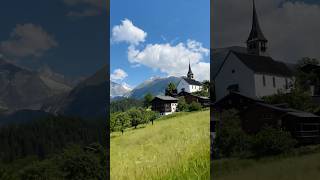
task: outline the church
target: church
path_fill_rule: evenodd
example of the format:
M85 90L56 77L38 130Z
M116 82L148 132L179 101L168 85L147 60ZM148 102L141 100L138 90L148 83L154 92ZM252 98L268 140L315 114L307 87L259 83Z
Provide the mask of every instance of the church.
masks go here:
M178 93L183 92L191 93L201 91L203 87L202 83L194 79L194 75L191 69L191 66L189 61L189 69L187 75L187 77L182 77L181 81L178 83L177 88Z
M275 60L268 55L268 40L264 35L259 23L254 0L253 0L253 10L251 31L246 42L246 49L243 51L230 50L224 58L222 62L214 76L216 99L218 100L223 98L231 92L236 92L252 98L258 98L275 94L280 91L285 92L283 93L289 92L293 85L294 78L291 70L285 63ZM214 57L212 61L215 61Z

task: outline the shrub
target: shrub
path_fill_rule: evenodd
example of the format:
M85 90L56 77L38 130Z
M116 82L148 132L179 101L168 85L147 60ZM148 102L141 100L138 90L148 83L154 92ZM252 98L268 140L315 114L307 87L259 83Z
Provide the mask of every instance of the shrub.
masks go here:
M40 179L58 179L58 176L61 180L62 178L62 173L58 171L57 167L54 166L50 160L46 160L42 162L34 162L28 166L19 171L18 175L19 179L29 180Z
M179 97L178 104L177 108L178 108L179 111L188 111L189 107L189 106L186 102L184 97Z
M107 157L103 157L103 153L99 152L99 149L96 149L96 152L94 152L84 151L81 147L75 146L65 150L62 154L58 159L59 164L59 168L60 170L63 174L64 179L86 180L87 179L105 179L106 177L105 168L107 168L105 163L102 159Z
M196 102L192 102L189 106L189 111L192 111L190 112L194 111L198 111L202 109L202 108L201 104Z
M223 118L223 120L220 124L219 128L217 128L216 133L216 137L213 143L213 153L217 156L223 156L227 157L234 156L246 156L249 154L250 146L250 137L243 131L241 126L241 122L238 116L237 115L237 111L233 110L229 110L231 111L227 111L222 114Z
M287 153L293 149L297 142L296 140L292 138L290 133L286 131L280 130L282 129L277 129L270 127L264 127L262 130L253 137L252 145L251 149L254 156L256 157L260 157L272 155L276 155L284 153Z

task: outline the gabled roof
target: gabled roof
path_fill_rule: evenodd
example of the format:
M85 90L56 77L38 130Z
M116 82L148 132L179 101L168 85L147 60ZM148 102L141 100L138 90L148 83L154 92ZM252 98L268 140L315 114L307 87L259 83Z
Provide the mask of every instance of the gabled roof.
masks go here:
M255 103L258 105L268 108L285 113L288 115L305 118L320 118L320 116L318 116L312 113L299 110L290 108L285 108L277 107L277 106L264 103Z
M200 99L206 100L210 100L210 98L209 97L201 96L196 95L185 91L180 91L182 92L178 93L178 96L186 96L187 95L199 98Z
M267 74L278 75L287 77L291 77L292 76L292 72L291 71L285 63L273 60L271 57L267 56L262 56L249 54L236 52L233 52L239 60L243 62L247 67L257 73L263 73Z
M255 6L255 1L253 0L253 11L252 24L252 28L249 36L247 40L247 42L254 40L267 41L267 40L263 34L259 24L258 18Z
M223 109L228 108L226 109L234 108L236 109L241 108L239 109L244 108L244 105L247 104L252 104L258 102L262 103L263 102L262 100L255 97L250 97L245 95L238 92L234 92L232 91L221 99L213 103L212 106L213 107L217 109Z
M190 85L202 86L202 83L193 79L192 79L186 77L182 77L183 81L184 80Z
M158 99L166 101L178 101L178 99L176 98L174 98L170 96L159 96L161 95L157 96L153 99L159 98Z

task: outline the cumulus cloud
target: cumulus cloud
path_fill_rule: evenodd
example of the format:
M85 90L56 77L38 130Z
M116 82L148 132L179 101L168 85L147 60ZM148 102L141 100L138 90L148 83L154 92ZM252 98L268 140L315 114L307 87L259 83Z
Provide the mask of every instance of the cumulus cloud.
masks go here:
M116 81L120 80L121 81L127 77L128 75L124 70L120 69L115 69L111 75L110 76L110 77L112 81Z
M79 11L69 11L67 14L67 16L74 17L80 17L95 16L100 15L102 11L106 4L104 0L63 0L65 4L70 6L77 7L81 7L83 8Z
M55 40L53 36L48 33L40 26L29 23L30 24L21 24L23 25L18 24L11 33L9 39L0 43L0 48L2 53L9 56L18 57L36 56L40 56L44 53L50 49L55 47L59 45L58 44Z
M137 45L142 42L144 42L147 35L148 34L138 27L135 26L130 20L126 19L122 21L123 22L119 25L117 25L112 28L112 39L110 39L114 42L125 42L130 44L131 45Z
M209 55L209 49L205 48L200 42L190 39L183 43L181 42L174 45L173 43L166 43L144 44L147 36L146 32L133 24L129 19L124 19L120 25L113 26L112 33L112 42L123 42L128 43L128 60L133 68L144 66L151 68L155 71L159 71L169 76L186 76L188 69L189 62L191 63L192 69L196 79L199 80L208 80L210 76L210 63L205 62L205 58Z
M196 79L200 80L204 80L209 79L210 75L210 64L205 62L204 63L204 58L209 55L209 50L203 47L201 43L193 40L188 40L187 43L178 43L177 45L165 44L148 44L144 49L140 50L133 46L130 46L128 50L128 58L130 63L136 64L140 64L154 69L155 70L159 70L169 76L184 76L187 74L189 61L191 63L192 69L195 75Z
M135 87L133 87L125 82L122 82L121 84L123 88L124 88L129 91L130 91Z
M277 59L288 62L294 63L296 60L306 56L320 58L320 52L317 47L320 47L320 37L318 33L320 30L320 24L318 19L320 18L320 5L307 3L300 1L274 0L256 0L256 5L261 27L265 35L269 41L269 53ZM213 40L214 42L213 47L217 48L238 45L245 46L245 42L250 32L252 15L252 0L238 1L240 0L225 0L221 1L213 1Z

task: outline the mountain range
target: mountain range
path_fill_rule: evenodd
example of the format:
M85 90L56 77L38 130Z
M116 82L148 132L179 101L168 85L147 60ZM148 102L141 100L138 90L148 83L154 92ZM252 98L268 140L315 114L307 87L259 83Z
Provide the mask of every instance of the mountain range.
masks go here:
M49 98L68 91L71 90L72 86L64 82L60 79L54 77L54 75L48 76L50 75L39 72L30 70L19 66L9 62L3 59L0 59L0 109L4 110L13 111L24 109L39 110L45 101Z
M47 116L56 115L69 116L85 118L95 118L106 117L106 104L108 98L107 77L107 66L104 67L88 78L81 81L77 84L66 79L64 76L54 72L46 67L37 71L31 70L12 63L4 59L0 59L0 124L5 122L16 121L23 122Z
M131 90L120 84L113 82L111 82L110 87L110 92L111 92L110 96L112 100L120 99L126 97L126 98L143 99L146 94L149 93L153 95L154 96L160 95L164 95L166 87L167 87L170 82L171 82L177 85L180 81L183 78L171 76L169 77L154 77L147 80L142 83L133 89Z
M130 92L132 89L127 87L127 86L114 82L111 81L110 84L110 97L113 99L115 99L120 97L127 96Z

